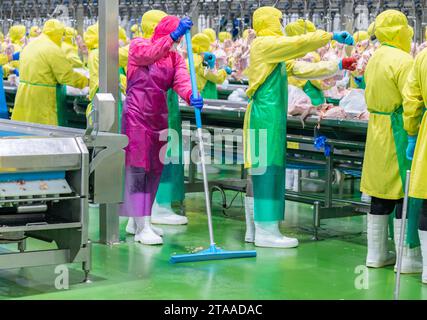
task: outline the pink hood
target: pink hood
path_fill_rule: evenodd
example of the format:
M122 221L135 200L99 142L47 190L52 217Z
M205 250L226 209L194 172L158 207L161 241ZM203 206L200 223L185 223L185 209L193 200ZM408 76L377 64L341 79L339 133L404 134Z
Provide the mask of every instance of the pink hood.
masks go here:
M165 16L159 23L156 27L154 31L154 33L151 39L153 42L172 33L178 26L180 21L178 17L174 16Z

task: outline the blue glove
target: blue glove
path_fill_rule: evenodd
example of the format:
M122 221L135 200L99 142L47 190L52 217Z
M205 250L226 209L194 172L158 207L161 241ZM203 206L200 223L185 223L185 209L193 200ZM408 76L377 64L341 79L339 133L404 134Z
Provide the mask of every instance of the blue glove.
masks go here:
M214 69L216 60L216 56L213 53L209 52L205 52L204 55L204 60L207 65L208 65L210 69Z
M171 33L170 34L171 38L175 41L178 41L181 37L185 35L186 32L190 30L193 25L193 23L190 18L186 17L185 17L181 19L177 28Z
M412 160L413 158L415 148L417 139L417 136L409 136L408 134L408 145L406 151L406 155L407 159Z
M359 77L354 77L354 80L356 84L358 87L358 88L362 89L366 89L366 84L364 78L364 76L357 76Z
M19 61L20 59L20 52L15 52L12 56L12 60L15 61Z
M19 77L19 70L18 69L14 69L12 73Z
M348 45L354 45L354 40L351 34L346 31L342 31L340 32L335 32L333 33L333 37L332 39L340 43Z
M201 96L197 98L194 98L193 95L191 95L190 100L190 105L194 107L195 108L202 109L204 104L203 99Z
M229 76L230 75L231 75L233 71L232 70L229 66L227 66L223 68Z

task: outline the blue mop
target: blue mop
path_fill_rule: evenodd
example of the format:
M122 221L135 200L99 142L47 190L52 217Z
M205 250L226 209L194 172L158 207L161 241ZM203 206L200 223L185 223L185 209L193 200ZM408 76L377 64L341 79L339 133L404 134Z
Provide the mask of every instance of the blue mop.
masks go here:
M202 168L204 187L206 207L210 240L210 245L209 249L190 254L186 254L171 256L170 261L171 263L194 262L212 260L219 260L237 258L256 257L256 251L225 251L216 246L214 239L212 221L211 209L210 205L208 183L205 164L204 153L204 147L202 135L201 109L195 108L195 116L198 135L199 140L200 156ZM192 90L194 99L198 97L196 78L192 48L191 37L190 31L186 31L185 38L187 46L188 59L190 71Z

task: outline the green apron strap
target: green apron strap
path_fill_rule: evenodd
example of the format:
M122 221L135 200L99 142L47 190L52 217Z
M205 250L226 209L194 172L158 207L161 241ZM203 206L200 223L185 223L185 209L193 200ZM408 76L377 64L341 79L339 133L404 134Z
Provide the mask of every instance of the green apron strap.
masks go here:
M390 115L394 141L396 149L396 153L398 161L399 171L402 183L402 187L404 188L406 183L406 171L411 168L411 161L407 159L406 152L408 137L407 133L404 129L403 118L403 108L402 106ZM408 226L406 236L406 243L412 248L420 245L418 233L418 220L423 200L413 198L409 198L408 205Z
M57 115L58 125L61 126L67 126L67 118L66 113L67 115L66 102L66 87L67 86L58 84L56 87L56 105Z
M201 92L202 97L205 99L218 99L218 95L217 86L216 84L210 81L207 81L205 85L205 86Z
M303 90L310 98L311 102L314 106L318 106L324 104L326 100L325 99L323 92L312 84L310 81L307 81L303 88Z

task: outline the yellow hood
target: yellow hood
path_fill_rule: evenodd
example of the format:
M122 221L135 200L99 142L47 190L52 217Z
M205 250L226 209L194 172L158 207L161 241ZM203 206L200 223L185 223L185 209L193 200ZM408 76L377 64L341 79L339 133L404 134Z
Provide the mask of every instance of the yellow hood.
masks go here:
M231 40L232 38L232 37L231 33L227 32L221 32L218 34L218 38L221 43L222 43L226 40Z
M124 44L125 46L128 42L127 35L125 29L120 26L119 27L119 40L121 40Z
M46 21L43 28L43 34L47 35L53 42L59 46L61 46L62 40L64 36L65 28L64 24L63 24L59 21L55 19L51 19L47 21Z
M208 28L203 30L203 33L209 37L211 43L214 43L216 40L216 34L215 30L211 29L212 28Z
M12 26L9 30L9 35L11 42L15 44L19 44L21 43L21 39L25 36L26 32L26 27L23 25L14 25L16 26Z
M361 30L354 33L353 36L355 43L358 43L362 41L368 40L370 37L367 31L365 31Z
M89 27L88 27L88 28L84 34L84 40L86 45L89 50L97 49L98 47L99 42L98 38L99 28L98 23L97 23Z
M167 16L168 15L164 12L160 10L150 10L145 13L142 17L141 22L141 26L143 34L142 36L147 39L151 38L157 25L163 18Z
M284 36L282 29L281 20L283 16L281 11L273 7L267 6L256 9L253 15L253 27L255 31L257 36Z
M408 24L407 18L402 12L395 10L386 10L377 16L375 23L375 35L380 43L396 47L406 52L410 53L413 34L413 29Z
M199 33L192 37L192 44L193 52L195 53L199 53L208 52L211 44L209 37L205 34L203 33Z
M291 36L302 35L307 33L316 31L316 27L315 26L311 21L302 19L298 19L297 21L290 23L286 25L285 29L287 36Z
M65 33L63 41L66 43L71 44L73 44L73 39L77 36L77 32L74 28L68 27L65 28Z
M41 33L41 29L37 26L32 26L30 29L29 33L29 37L32 38L38 37Z

